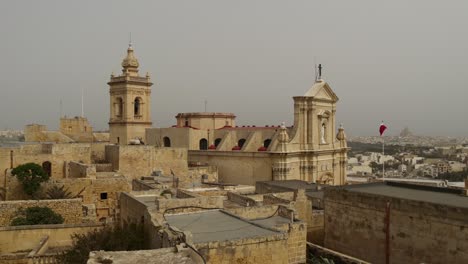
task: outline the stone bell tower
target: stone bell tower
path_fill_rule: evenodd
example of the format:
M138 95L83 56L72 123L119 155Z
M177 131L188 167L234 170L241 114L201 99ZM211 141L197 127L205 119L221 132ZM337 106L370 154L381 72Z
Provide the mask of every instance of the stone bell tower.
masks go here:
M151 101L150 99L152 82L150 82L150 77L148 72L145 77L139 76L138 71L139 63L135 56L131 43L127 50L127 54L121 63L122 67L122 74L118 76L112 74L108 84L110 87L110 117L109 121L110 135L110 143L115 144L129 144L131 140L138 139L145 142L145 129L152 127L151 116Z

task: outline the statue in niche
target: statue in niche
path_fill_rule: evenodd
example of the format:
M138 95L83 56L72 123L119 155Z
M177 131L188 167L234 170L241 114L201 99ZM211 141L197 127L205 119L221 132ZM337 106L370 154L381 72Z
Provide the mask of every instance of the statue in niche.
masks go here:
M322 123L321 132L321 144L326 144L325 136L326 132L326 127L325 123Z

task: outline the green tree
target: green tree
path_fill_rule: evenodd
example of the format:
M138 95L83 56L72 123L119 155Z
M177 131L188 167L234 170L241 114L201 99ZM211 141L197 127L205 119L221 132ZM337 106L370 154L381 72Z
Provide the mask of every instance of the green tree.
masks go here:
M39 207L31 207L24 209L20 209L17 213L17 217L14 218L11 223L12 226L27 225L55 224L60 224L64 222L63 217L59 214L58 214L48 207Z
M65 190L65 188L62 184L61 188L56 185L55 185L51 187L46 191L46 198L49 199L69 199L74 198L74 197L67 187Z
M100 230L95 230L86 234L72 234L73 244L72 248L59 257L59 263L70 263L83 264L87 263L90 251L96 251L100 250L109 251L128 251L146 249L144 245L144 232L142 226L132 225L124 227L106 227Z
M26 163L18 166L12 170L12 175L16 176L21 183L26 194L33 196L39 189L41 183L48 180L49 176L43 169L40 165L33 163Z

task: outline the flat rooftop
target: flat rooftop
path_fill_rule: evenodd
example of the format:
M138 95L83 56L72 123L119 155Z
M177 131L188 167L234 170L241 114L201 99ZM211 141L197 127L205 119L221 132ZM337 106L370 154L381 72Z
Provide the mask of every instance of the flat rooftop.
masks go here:
M253 224L251 222L240 219L218 210L212 210L206 211L185 214L167 215L166 219L169 224L183 231L188 231L192 233L194 243L202 243L218 241L225 241L249 238L270 236L280 234L280 232L273 231Z
M345 189L351 192L365 193L390 197L395 198L425 202L463 208L468 208L468 197L461 195L461 190L437 187L394 182L380 182L376 183L362 184L343 186L345 187L336 187Z

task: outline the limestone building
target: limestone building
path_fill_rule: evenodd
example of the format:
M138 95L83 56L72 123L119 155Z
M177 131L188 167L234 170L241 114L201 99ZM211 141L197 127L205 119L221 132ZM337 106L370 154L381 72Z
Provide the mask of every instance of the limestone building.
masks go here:
M43 142L66 143L81 143L104 142L109 142L109 133L105 132L99 132L93 131L93 128L86 117L79 116L71 117L64 116L60 118L60 126L58 131L49 131L45 125L31 124L25 126L25 142Z
M233 115L225 121L225 125L221 127L213 121L207 122L193 122L193 113L181 113L177 115L177 125L169 128L152 128L146 130L146 140L148 144L167 147L184 147L189 149L189 161L217 166L219 170L220 181L241 184L254 184L258 181L283 180L300 180L337 185L345 184L347 152L348 151L344 129L340 127L335 137L336 121L335 117L338 98L329 85L323 79L318 79L305 95L293 97L294 101L294 125L290 127L283 126L235 126ZM215 113L197 113L196 115L210 117Z
M111 80L107 83L110 87L110 117L109 121L110 137L110 143L117 144L129 144L131 140L144 140L145 136L145 129L152 127L151 116L151 103L150 99L152 82L150 82L150 77L148 72L144 78L138 74L139 63L134 54L134 50L130 44L127 50L127 55L123 60L121 64L123 68L121 75L117 76L111 75Z

